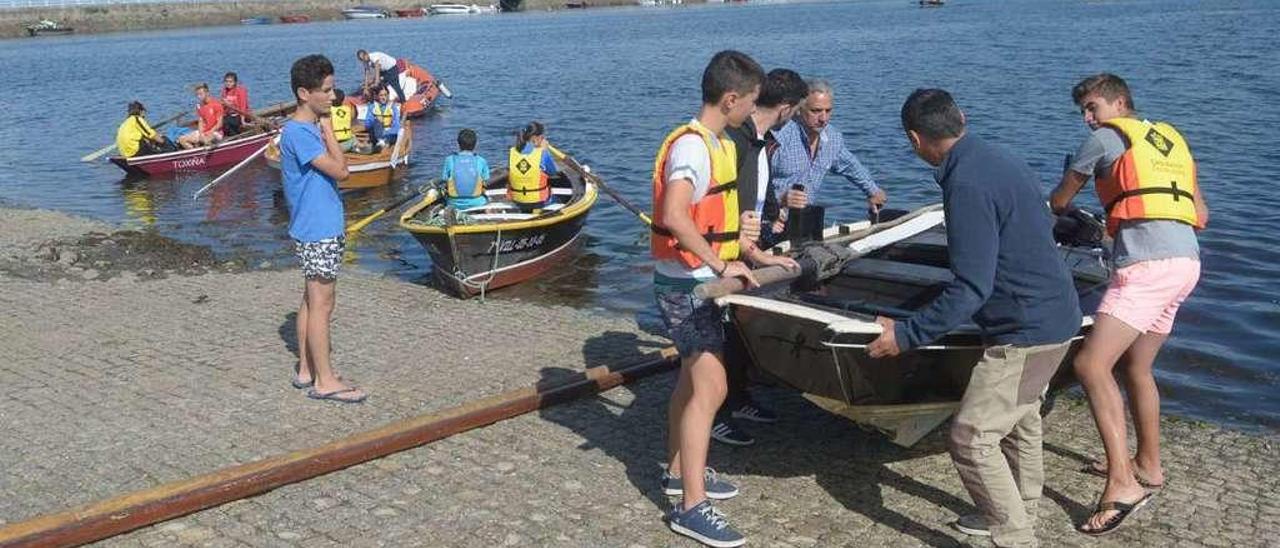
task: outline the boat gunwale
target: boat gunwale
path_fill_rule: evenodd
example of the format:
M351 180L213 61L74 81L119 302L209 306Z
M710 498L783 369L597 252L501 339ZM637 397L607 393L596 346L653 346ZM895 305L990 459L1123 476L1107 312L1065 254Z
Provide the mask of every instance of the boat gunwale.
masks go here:
M444 226L428 225L412 221L413 218L432 205L444 199L443 194L434 189L428 192L421 201L405 210L399 220L400 227L414 234L452 235L457 234L479 234L504 230L521 230L555 225L570 221L589 212L598 199L598 190L595 184L582 174L577 173L583 186L581 197L571 201L563 208L547 212L535 218L515 221L465 225L454 225Z

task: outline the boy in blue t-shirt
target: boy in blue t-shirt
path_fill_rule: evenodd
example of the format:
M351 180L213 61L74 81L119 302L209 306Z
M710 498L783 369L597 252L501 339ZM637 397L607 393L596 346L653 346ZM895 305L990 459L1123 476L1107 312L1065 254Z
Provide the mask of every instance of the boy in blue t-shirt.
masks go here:
M279 143L283 188L290 213L289 236L293 238L305 280L303 298L296 320L299 361L292 384L298 388L310 387L307 397L349 403L362 402L367 396L366 392L343 383L330 365L330 323L336 297L336 279L345 244L343 207L336 181L345 180L349 175L343 152L333 133L329 113L334 96L334 70L330 60L320 55L311 55L296 60L291 69L291 82L298 104L295 114L283 126Z
M447 201L448 205L459 211L486 205L485 186L490 177L490 168L484 157L473 153L478 139L474 130L465 128L459 131L457 139L460 151L445 158L441 179L446 182Z

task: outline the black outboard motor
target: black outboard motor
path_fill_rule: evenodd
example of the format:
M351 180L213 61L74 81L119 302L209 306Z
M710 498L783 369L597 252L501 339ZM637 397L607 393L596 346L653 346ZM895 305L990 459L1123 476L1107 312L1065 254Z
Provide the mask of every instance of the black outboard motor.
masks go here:
M1058 215L1053 228L1054 240L1060 244L1073 247L1088 247L1093 248L1106 247L1105 243L1106 233L1105 224L1100 215L1080 208L1072 208Z

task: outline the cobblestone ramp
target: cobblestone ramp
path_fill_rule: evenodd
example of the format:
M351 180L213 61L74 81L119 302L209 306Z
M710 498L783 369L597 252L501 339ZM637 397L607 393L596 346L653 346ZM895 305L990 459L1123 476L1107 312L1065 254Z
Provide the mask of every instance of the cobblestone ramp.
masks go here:
M37 281L0 276L0 464L0 525L316 444L397 420L600 365L628 360L666 344L623 318L496 299L485 304L452 300L430 289L363 275L342 278L334 327L335 362L342 373L373 393L366 405L348 406L311 401L288 384L294 359L292 318L302 284L294 272L252 272L141 280L127 275L104 281ZM691 546L665 529L661 517L671 504L658 488L670 374L466 433L432 444L107 540L105 546ZM713 447L711 464L742 486L743 495L720 505L755 546L985 546L948 528L948 521L973 510L936 433L908 451L815 408L789 390L765 389L758 396L781 412L781 424L751 428L759 442L748 448ZM1251 437L1199 423L1165 419L1167 487L1121 531L1099 542L1071 530L1095 504L1102 480L1076 471L1101 449L1085 404L1067 398L1046 419L1047 490L1038 510L1040 542L1047 546L1280 546L1280 459L1273 439ZM68 236L101 227L49 213L0 211L0 259L22 262L46 233Z

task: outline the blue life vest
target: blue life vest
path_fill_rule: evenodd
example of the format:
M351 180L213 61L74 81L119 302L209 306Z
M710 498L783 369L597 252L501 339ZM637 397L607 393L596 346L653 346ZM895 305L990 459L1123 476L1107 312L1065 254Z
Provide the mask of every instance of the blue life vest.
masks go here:
M484 182L480 175L477 164L477 157L472 154L456 154L454 158L452 176L447 182L447 192L449 198L472 197L479 197L484 195Z

